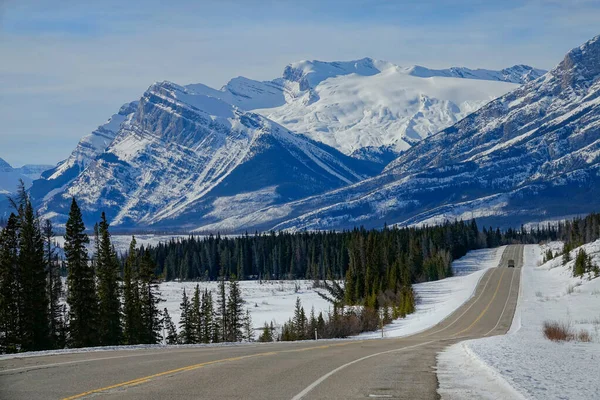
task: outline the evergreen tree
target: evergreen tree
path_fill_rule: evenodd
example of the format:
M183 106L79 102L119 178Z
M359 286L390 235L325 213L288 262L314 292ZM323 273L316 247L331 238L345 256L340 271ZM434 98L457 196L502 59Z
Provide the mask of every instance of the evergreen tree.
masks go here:
M18 277L18 218L12 213L8 219L4 228L0 233L0 353L13 353L20 350L19 311L20 309L20 295Z
M259 337L258 341L261 342L272 342L274 339L274 332L267 322L265 322L262 331L261 335Z
M66 345L64 335L65 331L63 310L63 306L59 303L63 293L62 282L60 274L60 264L55 250L53 226L49 220L45 220L43 228L43 237L45 249L44 254L46 264L47 276L47 291L49 298L50 339L53 348L62 348Z
M179 325L179 342L183 344L189 344L193 343L194 336L194 328L193 323L191 319L191 306L184 287L182 298L182 302L180 304L180 309L181 315Z
M246 309L246 311L243 320L243 339L248 342L250 342L254 341L254 329L252 325L252 320L251 315L249 309Z
M139 266L140 298L142 331L140 337L141 343L148 344L157 344L161 339L161 328L162 326L161 313L157 305L162 301L158 286L158 279L155 274L156 267L154 261L152 260L149 252L144 251Z
M166 332L165 337L166 344L171 345L178 343L178 337L176 328L168 312L167 308L164 308L163 315L163 324L165 332Z
M244 303L238 281L234 279L230 282L229 289L229 294L227 304L227 324L228 330L227 341L232 342L237 342L243 340L243 327L244 311L243 307Z
M99 324L99 340L102 345L117 345L121 343L122 337L121 312L119 277L119 273L120 267L118 263L117 257L111 242L108 223L104 211L101 215L101 220L98 226L98 237L96 243L97 252L96 255L96 267L98 282Z
M138 265L136 243L135 237L132 237L127 257L124 264L123 279L123 321L124 325L123 329L124 343L129 344L136 344L140 343L140 336L143 330L141 316L141 307L138 276Z
M202 325L200 341L203 343L210 343L214 336L214 310L213 306L212 293L205 289L202 298Z
M98 331L98 302L96 292L94 271L88 263L88 257L86 245L90 240L86 234L81 212L74 198L73 198L66 226L64 252L68 269L67 288L68 292L67 299L69 306L69 325L70 343L72 347L84 347L95 346L99 344Z
M219 288L217 304L218 308L218 315L219 319L218 323L216 327L220 334L219 341L227 341L229 333L228 315L227 304L227 296L225 280L223 275L220 280L218 290Z
M202 331L202 317L200 289L198 283L195 288L194 294L192 298L191 307L191 322L193 327L192 342L195 343L199 343Z
M44 256L44 243L39 220L35 214L30 200L24 195L24 203L21 204L20 211L19 257L18 261L20 273L21 303L21 311L20 322L22 351L43 350L51 347L50 338L50 325L48 309L48 302L45 261Z

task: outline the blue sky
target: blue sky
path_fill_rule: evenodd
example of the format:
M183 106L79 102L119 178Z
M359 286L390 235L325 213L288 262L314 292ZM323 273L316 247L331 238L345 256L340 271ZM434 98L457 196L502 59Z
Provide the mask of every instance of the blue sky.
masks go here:
M583 0L476 1L472 0L436 1L347 0L343 1L229 0L161 1L56 1L0 0L0 157L17 166L26 163L55 163L67 157L79 139L102 123L124 103L138 98L153 81L169 80L182 84L201 82L218 88L233 77L241 75L256 79L270 79L280 76L285 64L302 59L345 60L372 57L404 65L420 64L432 67L466 66L474 68L501 68L516 64L526 64L548 69L557 64L568 50L599 34L600 2Z

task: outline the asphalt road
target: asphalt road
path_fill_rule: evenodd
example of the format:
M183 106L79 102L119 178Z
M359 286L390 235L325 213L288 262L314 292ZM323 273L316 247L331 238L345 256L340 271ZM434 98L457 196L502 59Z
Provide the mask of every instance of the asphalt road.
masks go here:
M99 352L33 357L0 361L0 399L75 399L91 397L129 399L367 399L437 399L436 354L448 345L467 339L502 334L510 328L517 301L524 246L516 245L506 248L499 266L488 270L481 280L473 297L444 321L432 328L419 334L400 339L320 341L239 345L233 346ZM508 259L514 259L518 268L507 268Z

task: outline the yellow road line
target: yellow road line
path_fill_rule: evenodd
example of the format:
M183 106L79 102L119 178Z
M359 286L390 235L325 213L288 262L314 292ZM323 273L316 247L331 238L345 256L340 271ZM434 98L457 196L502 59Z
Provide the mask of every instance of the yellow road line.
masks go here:
M442 332L452 327L455 323L459 322L462 317L476 304L485 293L485 289L486 289L493 276L500 267L495 267L490 269L486 273L488 277L483 288L477 297L471 303L467 309L463 311L460 315L454 318L450 324L445 326L438 330L424 335L424 337L428 337ZM444 323L454 316L454 313L438 323L439 324ZM466 305L473 297L463 304ZM480 280L483 280L484 275ZM459 310L455 311L458 312Z
M215 360L192 365L162 372L109 386L84 392L73 396L63 398L62 400L73 400L82 398L94 394L118 388L132 386L144 383L158 377L198 369L209 365L226 362L235 361L251 358L274 355L282 353L286 353L297 352L335 347L339 347L357 343L362 343L362 341L352 341L350 342L339 343L328 345L324 345L306 348L287 350L275 351L228 358Z
M503 268L503 271L500 278L499 282L492 298L485 308L473 322L470 326L452 336L457 336L471 329L485 314L495 299L498 293L505 273L507 268Z

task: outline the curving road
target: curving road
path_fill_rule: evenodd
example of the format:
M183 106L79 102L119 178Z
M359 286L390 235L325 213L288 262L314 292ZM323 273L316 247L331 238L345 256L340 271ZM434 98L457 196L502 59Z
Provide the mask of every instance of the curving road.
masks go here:
M488 270L480 281L472 298L446 319L431 329L406 338L373 340L352 340L257 344L231 346L135 350L54 355L0 361L0 399L76 399L92 397L128 399L339 399L437 399L436 354L447 346L462 340L506 333L511 324L517 301L523 255L523 245L506 247L499 266ZM518 268L507 268L508 259L514 259Z

